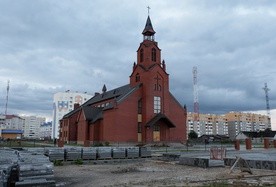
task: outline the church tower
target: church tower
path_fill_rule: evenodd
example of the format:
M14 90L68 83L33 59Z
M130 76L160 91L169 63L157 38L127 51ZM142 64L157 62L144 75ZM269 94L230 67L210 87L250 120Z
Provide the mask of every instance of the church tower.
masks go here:
M163 128L163 132L169 132L170 127L166 125L160 126L163 123L156 123L155 126L150 128L148 127L149 121L153 120L157 116L166 115L170 113L170 103L169 80L169 76L166 71L165 60L161 61L161 50L158 46L158 44L155 40L155 34L150 17L148 16L145 27L142 32L143 40L140 45L137 51L137 63L133 63L133 71L130 77L130 86L136 86L140 84L142 88L142 96L139 101L141 117L141 121L142 127L147 127L147 133L144 133L145 137L142 137L143 140L147 140L149 136L153 139L161 141L162 140L161 135L157 135L152 137L152 133L150 131L158 130ZM162 136L167 137L170 135L168 134Z
M145 27L142 33L143 35L143 41L140 45L137 51L137 63L134 62L133 67L133 71L130 77L130 83L133 87L134 86L138 83L144 82L142 80L146 78L150 78L148 76L144 77L143 78L142 73L149 72L156 66L168 76L166 72L166 67L164 59L161 64L161 50L158 46L158 44L155 40L155 33L156 33L153 28L150 17L148 16ZM156 88L154 89L161 89L161 86L160 77L156 78L157 82L155 86ZM150 80L145 80L148 81Z
M76 141L80 144L88 145L92 143L106 142L115 143L119 142L140 144L177 142L184 143L186 140L186 110L169 91L169 75L166 71L165 61L161 59L161 51L155 39L155 32L149 15L142 33L143 38L137 50L137 61L133 65L132 73L129 78L130 83L112 90L107 90L104 84L101 94L97 94L89 100L79 107L65 115L61 121L61 128L60 139L63 141Z

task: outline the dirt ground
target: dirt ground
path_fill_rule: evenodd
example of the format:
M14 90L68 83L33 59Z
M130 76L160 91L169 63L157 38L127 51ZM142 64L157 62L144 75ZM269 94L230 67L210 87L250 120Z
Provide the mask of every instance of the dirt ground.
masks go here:
M54 166L54 173L57 186L101 186L112 187L131 186L135 187L166 186L207 186L215 181L221 184L231 184L228 186L262 186L266 185L271 186L276 186L276 171L266 170L253 170L253 175L247 173L243 173L237 168L230 174L230 167L219 167L207 168L207 169L195 167L180 165L173 162L167 162L150 159L139 159L134 161L127 161L123 160L116 163L107 161L99 163L92 162L81 165L69 164L68 163L62 166Z

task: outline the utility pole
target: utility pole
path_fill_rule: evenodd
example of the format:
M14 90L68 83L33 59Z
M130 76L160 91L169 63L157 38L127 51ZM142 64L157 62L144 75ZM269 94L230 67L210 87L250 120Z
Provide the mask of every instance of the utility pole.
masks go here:
M269 100L268 91L270 91L270 90L267 85L267 83L265 83L265 87L263 89L265 92L266 104L266 108L268 119L268 128L272 129L271 128L271 125L270 112Z

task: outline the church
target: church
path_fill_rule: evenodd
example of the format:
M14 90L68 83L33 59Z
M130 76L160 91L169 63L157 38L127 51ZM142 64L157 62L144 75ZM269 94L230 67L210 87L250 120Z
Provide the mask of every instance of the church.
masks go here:
M111 144L127 143L141 145L156 143L185 143L187 138L186 131L186 120L187 114L186 107L181 105L172 94L169 90L169 75L166 70L166 64L164 60L161 60L161 50L155 40L155 33L151 21L150 16L148 16L145 27L142 33L143 39L138 48L137 53L137 63L134 63L129 79L129 84L107 91L105 84L101 93L97 93L89 100L80 106L76 103L74 109L63 117L60 121L60 132L59 141L66 142L76 142L85 146L89 146L94 144L107 142Z

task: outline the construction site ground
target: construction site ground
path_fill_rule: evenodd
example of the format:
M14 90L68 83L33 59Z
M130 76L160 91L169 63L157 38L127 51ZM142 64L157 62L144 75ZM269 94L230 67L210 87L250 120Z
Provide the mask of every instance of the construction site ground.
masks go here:
M230 172L230 167L224 167L224 166L204 168L181 165L176 161L164 161L160 160L160 157L153 157L153 158L110 160L86 161L81 165L76 165L76 163L70 162L65 162L63 166L54 166L54 173L57 186L108 186L112 187L127 186L139 187L146 186L234 186L238 187L243 186L276 186L276 170L264 170L252 169L253 174L243 172L237 168Z

